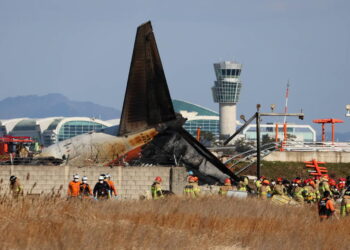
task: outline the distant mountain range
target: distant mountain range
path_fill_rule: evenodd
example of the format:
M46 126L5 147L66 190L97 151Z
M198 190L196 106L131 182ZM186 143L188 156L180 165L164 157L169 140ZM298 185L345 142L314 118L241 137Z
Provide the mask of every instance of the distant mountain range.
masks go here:
M6 98L0 101L0 119L7 119L24 117L35 118L41 118L58 116L71 117L75 116L94 117L104 120L114 119L119 118L121 114L120 110L109 107L107 107L90 102L85 102L73 101L61 94L52 93L42 96L34 95L11 97Z

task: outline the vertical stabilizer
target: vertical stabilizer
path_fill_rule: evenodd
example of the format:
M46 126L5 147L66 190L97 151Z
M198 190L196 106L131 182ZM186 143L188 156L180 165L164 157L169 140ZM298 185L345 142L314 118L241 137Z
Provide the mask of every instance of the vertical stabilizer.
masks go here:
M127 85L119 129L119 135L124 135L144 130L155 126L155 125L176 119L165 76L152 28L151 22L148 22L138 27L134 47L132 59L130 67Z

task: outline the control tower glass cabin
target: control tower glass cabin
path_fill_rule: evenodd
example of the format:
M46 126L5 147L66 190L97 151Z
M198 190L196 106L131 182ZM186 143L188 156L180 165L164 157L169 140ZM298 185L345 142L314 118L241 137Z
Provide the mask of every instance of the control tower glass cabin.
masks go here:
M236 131L236 105L239 100L239 97L242 84L240 78L240 73L243 65L236 62L230 61L223 61L225 62L214 63L214 68L217 80L213 83L215 84L212 88L214 102L219 103L220 125L220 139L226 139Z

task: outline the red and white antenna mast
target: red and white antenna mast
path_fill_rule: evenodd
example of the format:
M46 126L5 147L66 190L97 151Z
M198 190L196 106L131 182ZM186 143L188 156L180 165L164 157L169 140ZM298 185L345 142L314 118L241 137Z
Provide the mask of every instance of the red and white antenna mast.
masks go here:
M288 103L289 89L290 83L289 85L289 81L288 79L286 92L285 99L285 107L284 112L285 114L288 113ZM286 122L286 118L288 117L284 116L284 125Z
M282 151L287 141L287 122L286 120L287 116L284 116L283 128L284 134L284 139L282 145ZM286 92L285 99L285 106L284 113L287 114L288 110L288 103L289 89L290 83L289 85L289 81L288 79Z

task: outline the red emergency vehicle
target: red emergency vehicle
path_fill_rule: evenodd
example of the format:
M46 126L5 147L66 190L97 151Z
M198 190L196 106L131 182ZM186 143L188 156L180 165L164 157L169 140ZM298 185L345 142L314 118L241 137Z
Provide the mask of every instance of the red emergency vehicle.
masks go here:
M0 137L0 162L8 161L15 158L19 147L22 146L31 144L35 142L31 137L23 136L11 136L7 135L3 137Z

